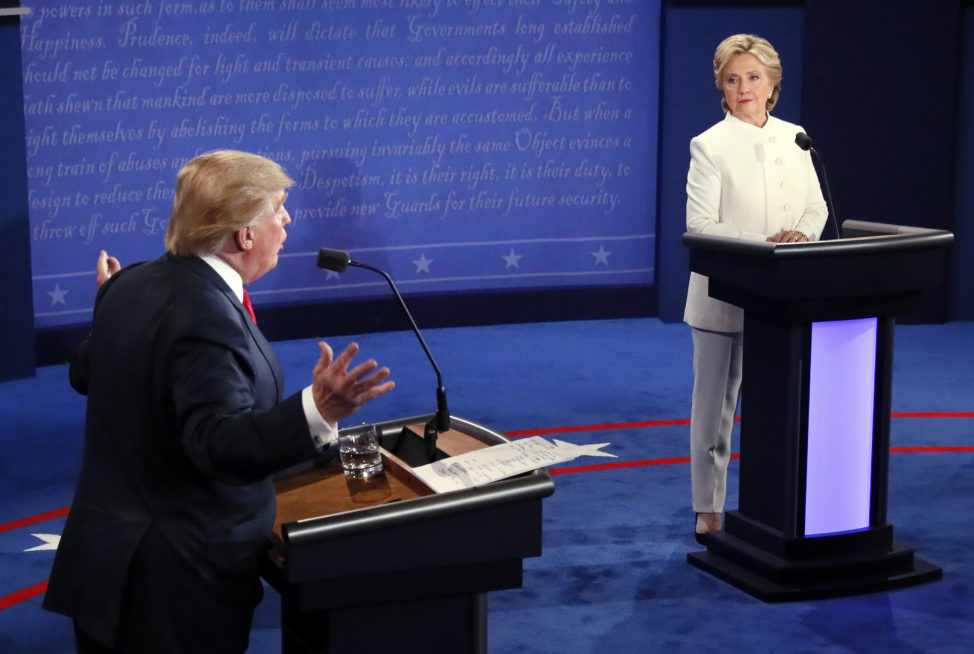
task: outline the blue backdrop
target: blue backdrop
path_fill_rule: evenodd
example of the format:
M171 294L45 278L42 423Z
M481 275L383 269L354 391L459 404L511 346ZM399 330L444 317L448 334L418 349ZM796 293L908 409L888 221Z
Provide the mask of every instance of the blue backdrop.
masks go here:
M40 6L21 22L35 319L38 329L88 321L94 293L93 265L99 249L106 249L126 263L160 255L177 170L196 154L221 147L254 151L281 162L296 181L288 205L295 222L278 270L252 286L256 304L296 303L388 293L383 281L321 272L313 263L319 246L351 250L354 258L386 268L407 292L437 293L461 290L646 285L654 283L660 0L223 0L196 2L93 0L61 6Z

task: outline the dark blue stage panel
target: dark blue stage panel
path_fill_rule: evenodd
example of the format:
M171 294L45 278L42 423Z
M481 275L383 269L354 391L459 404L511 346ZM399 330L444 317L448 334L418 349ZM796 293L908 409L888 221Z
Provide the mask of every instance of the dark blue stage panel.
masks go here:
M198 153L225 147L253 151L279 161L296 181L287 204L294 222L277 272L253 284L256 303L301 303L385 294L384 281L366 275L326 273L314 267L318 247L350 250L353 258L387 269L407 293L441 293L472 290L649 285L654 279L660 0L220 0L197 2L92 0L70 3L40 3L22 26L34 301L37 327L54 327L88 321L94 294L93 262L103 247L126 263L160 255L177 169Z

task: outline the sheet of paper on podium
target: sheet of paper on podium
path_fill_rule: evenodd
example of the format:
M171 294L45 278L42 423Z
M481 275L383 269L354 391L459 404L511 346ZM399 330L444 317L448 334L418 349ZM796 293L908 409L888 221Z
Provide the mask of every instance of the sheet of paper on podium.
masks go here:
M538 436L477 450L412 469L430 488L439 493L475 487L533 470L572 460L580 456L616 457L616 455L600 451L607 443L584 445L576 445L558 440L549 441Z

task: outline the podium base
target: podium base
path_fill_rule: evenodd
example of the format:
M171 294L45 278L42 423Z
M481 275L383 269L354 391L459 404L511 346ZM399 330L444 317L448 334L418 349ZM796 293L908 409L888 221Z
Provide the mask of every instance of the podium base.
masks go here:
M337 654L351 652L358 654L387 654L391 652L448 652L460 654L487 654L487 596L482 593L417 601L342 608L318 612L291 611L286 603L282 605L282 654Z
M711 532L699 538L708 550L687 554L688 562L766 602L796 601L853 595L894 589L932 581L942 577L942 569L914 556L914 550L890 539L885 545L881 543L892 528L885 528L832 536L782 540L780 548L767 549L727 531ZM742 520L741 516L729 514L731 527Z

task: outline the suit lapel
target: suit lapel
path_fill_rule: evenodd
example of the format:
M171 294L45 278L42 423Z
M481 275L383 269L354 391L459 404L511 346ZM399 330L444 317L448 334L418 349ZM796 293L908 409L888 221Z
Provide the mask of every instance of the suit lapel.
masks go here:
M275 385L275 396L279 401L283 394L284 385L283 370L279 360L272 348L241 302L219 274L203 260L194 256L183 257L167 254L170 260L189 269L213 283L239 316L241 323L245 326L272 373Z
M230 295L230 299L237 305L237 310L241 315L243 321L271 370L273 374L276 387L276 396L279 401L283 394L283 388L284 384L282 367L278 358L268 342L258 327L252 320L246 310L231 291L225 291Z

